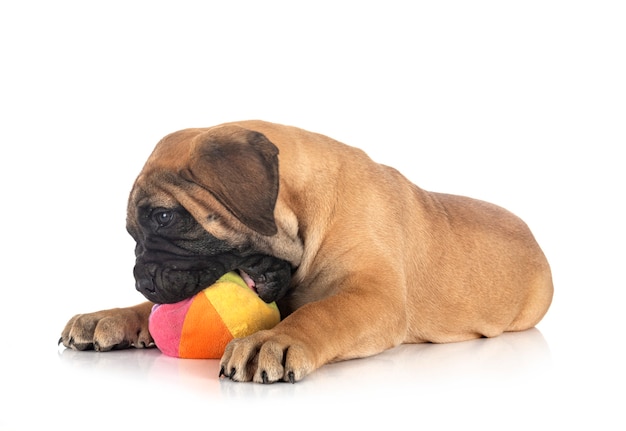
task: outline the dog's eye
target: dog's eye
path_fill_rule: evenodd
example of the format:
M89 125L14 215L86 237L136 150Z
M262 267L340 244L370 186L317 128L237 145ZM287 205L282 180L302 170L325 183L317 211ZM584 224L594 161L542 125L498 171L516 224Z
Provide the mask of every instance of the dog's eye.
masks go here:
M170 225L174 218L174 212L170 210L158 210L152 213L153 220L157 223L159 227L164 227Z

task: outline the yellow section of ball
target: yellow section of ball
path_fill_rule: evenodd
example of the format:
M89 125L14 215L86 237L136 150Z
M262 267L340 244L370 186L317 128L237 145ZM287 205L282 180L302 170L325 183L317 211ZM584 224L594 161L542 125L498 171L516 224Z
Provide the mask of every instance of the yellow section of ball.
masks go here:
M275 303L268 304L261 300L255 292L249 288L240 276L234 272L229 272L223 276L214 284L203 291L206 296L222 319L224 323L235 338L249 335L257 331L271 328L280 322L280 313Z

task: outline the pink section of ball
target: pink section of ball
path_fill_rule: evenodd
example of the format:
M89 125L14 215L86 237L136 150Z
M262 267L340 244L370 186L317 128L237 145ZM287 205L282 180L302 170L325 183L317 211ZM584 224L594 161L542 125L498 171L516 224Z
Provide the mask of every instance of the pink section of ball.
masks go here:
M169 356L175 357L179 357L179 349L182 330L187 313L194 299L193 297L186 300L173 304L155 304L152 310L149 321L149 330L153 338L156 345L161 352Z

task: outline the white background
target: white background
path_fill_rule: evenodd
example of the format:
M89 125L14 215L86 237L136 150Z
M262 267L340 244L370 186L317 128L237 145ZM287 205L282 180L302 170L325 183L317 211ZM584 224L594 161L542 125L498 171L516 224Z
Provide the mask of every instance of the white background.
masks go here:
M138 1L24 1L0 4L1 275L0 429L33 429L32 424L101 429L146 425L284 429L309 426L435 429L624 429L624 298L625 282L624 145L626 141L626 17L622 1L482 1L416 2ZM182 361L164 357L154 350L103 354L67 352L56 346L62 327L73 314L140 302L132 276L134 244L125 231L126 199L134 179L155 143L164 135L178 129L255 118L305 127L366 150L375 160L395 167L424 189L469 195L503 205L527 221L551 262L556 289L552 309L534 331L445 346L405 346L372 358L327 366L297 384L249 385L218 380L216 361Z

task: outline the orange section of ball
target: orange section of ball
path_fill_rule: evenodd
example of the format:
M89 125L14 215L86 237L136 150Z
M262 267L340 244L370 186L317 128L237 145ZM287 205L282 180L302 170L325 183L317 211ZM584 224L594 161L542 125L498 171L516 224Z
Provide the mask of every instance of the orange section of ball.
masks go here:
M184 322L180 339L179 352L179 357L184 358L212 358L217 359L221 358L226 346L233 338L231 333L211 303L205 295L200 294L195 297L188 311ZM202 327L202 331L197 329Z

